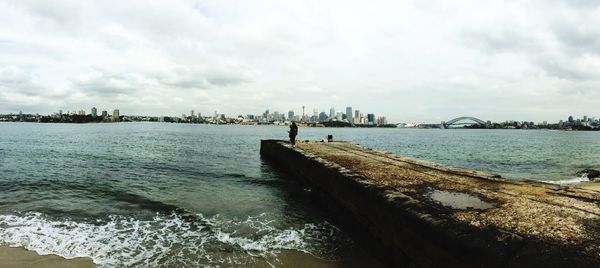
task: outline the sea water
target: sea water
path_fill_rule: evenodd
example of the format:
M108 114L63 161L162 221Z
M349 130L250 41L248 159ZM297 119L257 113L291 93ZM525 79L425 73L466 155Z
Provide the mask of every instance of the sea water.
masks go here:
M261 159L259 154L260 138L287 138L287 128L279 126L200 125L157 123L68 124L0 123L0 244L24 247L42 254L55 254L66 257L90 257L100 266L252 266L259 262L279 264L278 253L287 250L297 250L325 260L335 260L343 257L342 253L355 246L351 239L328 220L327 213L311 200L310 193L290 178ZM329 128L300 128L298 140L321 140L331 133L336 140L346 140L369 147L445 164L499 174L509 179L531 179L558 182L578 180L574 174L583 168L600 168L600 133L526 130L453 130Z

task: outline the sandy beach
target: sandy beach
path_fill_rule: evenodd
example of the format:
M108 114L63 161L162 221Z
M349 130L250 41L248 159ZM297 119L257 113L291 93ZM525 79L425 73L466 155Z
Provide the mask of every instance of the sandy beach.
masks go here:
M294 250L284 250L277 255L277 260L267 260L259 261L253 265L257 267L262 267L269 268L274 266L285 268L304 267L327 268L358 267L383 267L362 251L355 249L348 253L343 260L334 261L324 260L303 252ZM96 266L90 258L82 258L66 259L60 256L54 255L40 255L33 251L30 251L20 247L16 247L0 246L0 267L7 268L37 268L41 267L46 268L92 268Z
M30 267L32 268L36 267L53 268L81 268L96 267L90 258L80 258L68 259L55 255L40 255L35 252L27 250L23 248L17 247L0 246L0 266L4 268L26 268Z

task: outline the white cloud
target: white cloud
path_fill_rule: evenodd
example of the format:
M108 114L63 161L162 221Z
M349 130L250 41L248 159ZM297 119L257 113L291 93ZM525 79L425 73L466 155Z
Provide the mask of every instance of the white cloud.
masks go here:
M600 18L598 1L459 1L277 1L273 0L225 1L7 1L0 0L0 97L0 112L24 111L46 113L58 110L89 109L92 105L104 109L120 108L124 114L153 114L178 115L193 109L206 114L216 111L234 115L260 112L267 108L283 111L294 109L299 112L304 104L308 110L350 106L362 111L385 115L393 121L439 121L464 114L487 119L557 120L567 116L598 113L600 77Z

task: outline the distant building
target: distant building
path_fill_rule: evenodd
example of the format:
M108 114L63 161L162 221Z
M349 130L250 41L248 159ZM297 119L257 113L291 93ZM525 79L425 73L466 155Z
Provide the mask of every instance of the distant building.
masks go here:
M335 118L336 115L335 108L333 107L330 108L329 118L330 120L334 118Z
M293 110L289 110L288 113L288 120L290 120L290 121L294 119L294 112Z
M118 109L114 109L113 112L113 121L118 122L119 122L120 118L120 113Z
M97 111L96 107L92 107L91 112L92 117L97 117Z
M346 118L348 122L352 124L354 123L353 120L353 116L352 107L346 107Z
M85 110L79 110L78 113L78 115L84 116L85 114Z
M322 122L327 121L328 116L327 115L325 112L321 112L319 115L319 121Z
M387 124L387 120L385 116L381 116L383 117L379 117L377 121L378 125L385 125Z
M106 110L103 110L101 114L104 119L107 119L105 118L109 115L108 114Z
M374 123L375 125L375 115L373 114L367 114L367 124L373 125Z
M272 116L274 121L281 121L282 119L282 114L281 114L277 111L276 110L273 114L273 116Z

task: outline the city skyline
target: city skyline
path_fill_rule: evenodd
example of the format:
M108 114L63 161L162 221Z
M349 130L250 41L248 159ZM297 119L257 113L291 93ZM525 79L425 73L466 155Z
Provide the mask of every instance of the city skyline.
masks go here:
M359 109L354 110L349 105L343 110L337 110L333 107L330 108L330 113L328 116L323 110L319 113L317 108L313 108L312 114L305 113L303 105L303 112L299 115L293 110L288 110L287 113L283 112L266 109L262 114L256 113L247 113L231 116L228 118L245 117L243 118L253 117L262 117L268 121L273 118L273 121L303 121L307 122L330 121L342 121L354 124L371 124L376 123L374 113L362 113ZM60 109L59 110L45 115L38 113L25 113L21 110L17 113L12 112L5 114L0 113L0 115L21 115L26 114L31 115L46 116L50 115L52 116L73 115L98 117L98 108L94 106L90 110L89 114L83 109L66 110ZM185 118L189 117L194 118L200 118L202 113L191 108L189 114L182 113L180 118ZM128 116L170 117L176 117L178 116L162 115L134 114L129 114ZM382 122L386 125L387 121L386 116L377 115L377 122ZM118 118L120 113L119 108L113 108L113 118ZM101 117L110 117L107 110L101 110ZM225 117L225 114L214 111L213 117ZM211 117L206 115L211 113L204 113L205 117Z
M300 2L260 0L243 2L183 0L164 2L104 1L95 2L63 1L55 3L20 1L1 1L0 36L0 114L19 110L49 113L60 107L121 107L133 114L178 115L182 107L200 107L203 112L218 111L228 114L240 114L269 108L284 112L293 107L298 112L304 104L310 113L314 107L342 106L347 103L359 104L363 109L387 115L390 121L436 122L466 115L497 121L509 118L526 118L533 121L560 120L566 114L591 115L600 113L600 58L598 37L600 33L599 3L592 1L505 1L462 1L458 3L438 1L379 1L373 3L354 1L304 1Z
M440 127L445 128L446 121L436 122L428 122L388 121L387 116L370 112L364 112L346 105L345 110L339 110L334 107L330 108L328 114L323 108L320 113L318 108L313 108L312 114L304 112L306 107L302 105L303 113L298 115L293 109L284 112L268 109L261 113L226 114L215 111L204 114L193 109L190 110L189 114L181 113L180 116L139 114L121 114L118 108L112 109L112 116L107 109L98 114L98 108L93 106L88 114L84 109L65 110L59 109L58 111L44 115L39 113L28 113L21 111L17 113L0 113L0 122L12 116L13 121L18 121L22 115L33 116L29 121L36 120L40 122L40 118L44 117L51 118L59 118L63 116L86 116L102 118L106 121L113 122L119 122L123 116L130 119L124 121L149 121L145 119L153 118L160 122L167 118L176 119L179 123L188 120L207 123L206 118L212 118L229 122L240 121L237 123L248 122L266 123L279 122L283 123L296 122L314 123L327 122L343 122L355 125L398 125L398 127L407 127L435 128ZM527 128L545 127L553 125L559 128L575 126L598 128L600 124L600 117L584 115L578 117L571 114L567 117L556 121L545 120L541 121L534 121L523 119L487 120L481 123L487 127L494 126L502 128L511 128L523 126ZM479 121L483 119L473 118L468 116L451 119L456 120L463 118Z

